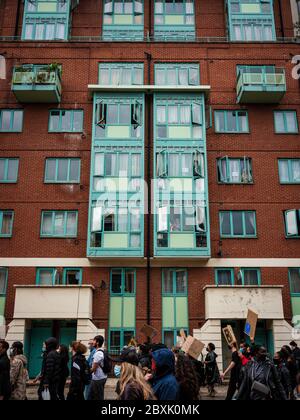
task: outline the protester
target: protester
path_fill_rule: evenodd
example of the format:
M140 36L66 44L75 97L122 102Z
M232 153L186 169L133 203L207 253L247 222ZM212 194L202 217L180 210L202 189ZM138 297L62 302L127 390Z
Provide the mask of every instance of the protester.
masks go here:
M294 390L294 399L296 400L300 400L300 372L297 376L296 381L296 386Z
M89 392L88 399L98 401L104 400L104 392L105 384L107 380L107 375L104 371L105 355L102 347L104 343L104 339L101 335L94 337L93 345L96 350L93 357L92 370L91 368L92 375L92 379Z
M285 364L288 369L290 373L292 387L293 389L296 387L296 383L297 369L296 361L293 354L292 350L288 345L284 345L281 350L284 360Z
M283 387L286 394L287 399L290 399L292 395L293 390L291 380L290 373L287 367L286 366L284 357L282 351L280 351L275 353L273 361L275 366L276 367L279 379Z
M186 355L180 353L177 355L176 368L176 372L175 376L177 381L179 385L179 392L178 399L181 401L194 401L199 400L200 387L196 371L195 372L194 366L191 359Z
M158 400L166 401L168 400L172 401L178 400L179 396L179 385L175 377L175 359L174 355L171 350L165 348L161 348L152 352L152 369L153 373L152 384L152 388L155 395Z
M211 397L215 397L216 393L215 388L215 384L219 383L220 381L220 376L218 367L217 362L217 355L215 352L215 346L213 343L209 343L206 349L207 353L204 364L205 364L205 374L209 395Z
M64 345L60 345L59 348L58 352L60 356L60 377L58 387L58 396L59 400L65 400L64 392L67 379L68 378L70 373L69 368L69 351L68 347Z
M151 369L151 363L150 346L147 344L140 344L139 347L138 353L139 363L140 366L143 370L145 374L149 372Z
M268 359L266 349L263 347L259 347L254 352L256 356L253 360L249 362L246 368L244 376L238 392L235 399L240 400L287 400L286 394L280 381L274 364Z
M292 351L292 354L296 363L297 371L298 372L300 372L300 349L295 341L291 341L293 342L290 342L290 346Z
M228 348L231 350L232 354L232 359L230 364L221 376L222 381L225 377L230 371L230 378L229 385L227 393L226 400L232 400L238 388L241 369L242 363L241 364L241 359L238 351L236 343L234 343Z
M240 344L240 348L239 350L242 366L243 367L247 365L251 359L251 354L249 345L245 342L243 342Z
M29 378L27 368L27 359L23 352L23 344L20 342L13 342L10 353L11 361L10 373L11 391L11 400L27 400L26 393L26 388L27 382Z
M85 400L84 395L84 391L87 384L90 383L91 377L89 364L84 355L87 351L87 347L82 343L78 341L74 341L71 345L72 354L71 377L71 381L68 395L66 400L79 401Z
M9 399L11 395L10 374L10 361L7 354L9 348L9 344L4 340L0 340L0 400L9 400Z
M40 385L38 391L39 399L42 400L43 399L42 394L44 390L49 390L51 400L58 400L58 388L60 377L60 368L61 360L59 355L57 351L58 345L57 339L52 337L45 341L45 351L43 357L42 367L40 377Z
M90 368L92 370L93 358L96 351L96 350L94 347L94 343L93 339L90 339L88 343L89 356L88 357L87 362ZM91 381L86 385L85 390L85 397L86 401L89 397L89 395L90 389Z

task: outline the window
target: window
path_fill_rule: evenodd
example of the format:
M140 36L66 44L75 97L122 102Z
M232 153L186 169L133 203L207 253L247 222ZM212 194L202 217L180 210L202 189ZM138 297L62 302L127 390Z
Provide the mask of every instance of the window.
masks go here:
M188 86L195 86L200 84L199 69L199 65L195 64L187 64L181 63L175 64L170 63L166 64L155 64L155 84L158 85Z
M111 85L115 86L124 85L144 85L144 65L141 63L101 63L99 66L99 85Z
M51 110L49 120L49 132L59 133L60 132L83 132L83 110Z
M221 211L219 216L220 218L220 223L221 237L226 238L256 238L256 213L253 211Z
M17 110L1 109L0 112L0 132L22 132L23 124L23 110Z
M296 111L275 111L274 114L275 128L275 132L281 134L293 134L298 133L298 124L297 115Z
M155 9L154 13L155 25L155 36L167 35L171 37L174 36L189 36L193 37L195 34L195 25L194 0L155 0Z
M187 271L183 269L164 269L163 272L163 295L186 295L187 293Z
M36 277L36 284L40 286L54 286L57 282L57 270L54 268L37 268Z
M239 273L238 278L238 283L239 285L248 286L260 286L261 282L261 273L260 269L254 268L242 268Z
M111 295L130 295L135 294L135 290L136 272L134 269L111 269Z
M14 212L10 210L0 210L0 238L4 238L11 237L12 235Z
M285 219L285 223L286 235L288 238L299 237L300 237L300 210L288 210L284 212Z
M218 166L218 181L222 183L231 184L250 184L253 182L252 169L252 159L246 157L242 158L236 158L222 157L224 158L219 158L217 162Z
M78 158L46 158L45 175L45 183L80 183L80 170L81 160Z
M0 297L2 297L6 295L7 287L7 280L8 272L7 268L4 268L0 267Z
M291 268L289 271L289 275L290 287L291 295L294 296L292 295L300 296L300 268Z
M103 35L104 39L123 39L134 38L139 40L144 38L144 4L143 0L104 0Z
M230 111L219 110L215 112L215 131L218 133L233 133L231 134L240 133L249 133L248 115L247 111Z
M300 159L280 159L278 160L279 168L279 172L280 182L283 184L296 184L300 183Z
M82 284L82 269L80 268L64 268L63 273L63 284L68 285L78 285L78 286Z
M156 110L156 133L157 139L180 140L185 140L202 139L204 134L203 109L202 104L195 101L175 100L166 101L162 100L163 101L157 101Z
M77 227L78 211L42 211L41 230L41 237L56 237L60 238L75 237L77 236Z
M95 126L96 124L95 135L96 138L104 138L118 140L131 139L141 139L143 122L143 109L142 100L131 99L110 99L98 101L96 104L95 113Z
M70 14L70 0L26 0L24 14L22 37L23 40L66 40L68 37L68 33Z
M16 183L18 178L18 174L19 160L18 158L0 158L0 183Z
M228 269L222 268L215 270L215 277L216 285L221 286L233 286L234 284L234 269L232 268Z
M119 355L121 350L126 346L128 346L130 342L135 335L135 330L120 329L118 330L115 329L110 331L110 335L109 350L110 354L115 355Z

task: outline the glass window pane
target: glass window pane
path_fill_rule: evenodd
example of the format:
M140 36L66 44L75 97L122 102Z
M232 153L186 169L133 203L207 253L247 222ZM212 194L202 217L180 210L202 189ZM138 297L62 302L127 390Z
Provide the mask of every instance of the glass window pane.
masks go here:
M169 124L178 124L178 107L176 106L169 106L168 109L168 120Z
M227 112L227 131L233 132L237 131L237 125L236 116L236 112Z
M293 183L294 182L300 182L300 160L293 160L291 164L292 168Z
M120 108L120 124L127 124L129 125L131 121L131 106L129 105L121 105Z
M12 229L12 220L13 218L11 213L3 213L2 218L2 222L1 231L0 233L3 235L11 235Z
M164 331L164 343L167 347L171 349L174 345L175 344L174 339L174 332L172 331Z
M56 160L54 159L48 159L46 163L46 180L56 181Z
M249 235L255 235L256 233L256 228L255 213L253 212L251 213L245 213L245 222L246 234Z
M232 271L230 270L218 270L217 273L217 281L218 285L223 286L223 285L226 286L226 285L231 286L232 284Z
M67 270L66 273L66 284L69 285L79 285L80 283L80 270Z
M297 128L296 115L294 112L286 112L286 115L287 131L291 133L297 132Z
M57 181L67 181L68 179L68 166L69 162L68 159L58 159L58 166L57 177Z
M1 181L5 180L5 171L6 163L5 159L0 159L0 181Z
M131 231L135 232L141 230L141 221L140 210L138 209L131 209L130 219L131 221Z
M55 25L53 24L47 24L46 27L46 32L45 39L48 40L53 40L55 37Z
M77 231L77 215L75 212L67 213L67 219L66 234L69 235L75 235Z
M176 232L181 231L181 213L180 208L176 207L171 207L170 212L170 228L171 232Z
M243 132L247 132L248 130L248 122L247 113L245 112L239 112L238 115L239 127L239 131Z
M14 114L13 126L13 130L16 131L21 132L22 130L23 112L24 111L15 111Z
M5 269L1 269L0 272L0 296L5 294L6 292L6 281L7 273Z
M135 272L132 270L126 270L125 273L125 280L124 289L124 293L134 293L134 286Z
M165 293L172 294L176 291L173 290L173 271L167 269L163 271L163 292Z
M111 331L110 336L110 350L116 352L121 350L121 335L120 331Z
M64 229L65 213L63 212L56 212L54 218L54 234L57 235L64 235Z
M72 159L70 162L70 168L69 181L79 182L80 168L80 160L78 159Z
M74 111L73 122L73 131L76 132L82 132L83 126L83 112L81 111Z
M43 216L42 233L42 234L47 235L51 235L52 233L52 214L48 213L44 213Z
M128 346L130 342L134 336L134 332L132 331L125 331L124 334L123 338L124 344L124 346Z
M128 177L129 161L129 155L127 154L120 154L119 157L119 177Z
M290 272L290 281L291 293L295 293L300 294L300 270L298 269L291 269Z
M17 179L18 165L18 160L16 159L9 159L8 162L8 167L7 180L10 181L14 181ZM1 178L1 160L0 162L0 180Z
M64 23L57 23L56 30L56 39L63 39L65 38L65 34L66 26Z
M58 111L52 111L50 115L50 131L57 131L59 130L60 118L60 112Z
M280 181L283 182L288 182L290 181L289 172L289 164L287 160L281 160L279 161L279 165Z
M39 273L39 285L52 285L53 283L53 271L51 270L41 270Z
M96 153L95 156L95 163L94 174L98 176L103 176L104 174L104 154L100 153Z
M110 73L108 68L101 68L100 71L100 81L99 81L101 85L109 85L109 73Z
M223 213L225 212L221 213L221 219L220 217L221 225L221 231L222 235L230 235L231 233L231 228L230 215L229 211L228 213Z
M281 112L275 112L275 126L276 132L280 132L284 133L285 131L284 114Z
M234 212L232 213L233 229L233 234L239 236L243 235L244 232L243 227L243 213L241 212Z
M166 107L164 106L157 106L157 123L160 124L165 124L166 122Z
M117 176L117 155L115 154L106 154L105 157L106 175L109 176Z
M252 286L259 285L259 278L258 271L256 270L243 270L244 285L247 286Z
M11 124L12 112L10 111L2 111L1 116L2 120L1 129L3 131L9 131L11 128Z
M137 154L133 154L132 157L132 176L140 176L141 174L141 155Z
M189 72L187 68L185 69L179 69L179 85L183 85L185 86L189 85Z
M229 159L229 167L231 182L236 183L242 182L241 181L241 164L239 159L235 160L236 159Z
M118 124L118 105L114 105L110 104L107 107L107 123L110 124Z
M63 111L61 112L62 116L61 129L63 131L71 131L72 125L71 127L72 111Z
M216 132L224 132L225 130L225 113L223 112L215 112L215 126Z
M192 176L193 174L193 158L192 154L183 154L182 157L182 175L185 176Z
M176 274L176 293L187 293L187 275L186 271L178 271Z
M117 231L120 232L127 232L128 230L128 212L127 208L119 208L118 211L118 226Z
M168 168L170 177L174 177L181 176L180 157L180 155L178 154L169 154L169 166Z
M120 294L122 291L122 271L120 270L114 270L112 271L111 284L111 289L112 293Z

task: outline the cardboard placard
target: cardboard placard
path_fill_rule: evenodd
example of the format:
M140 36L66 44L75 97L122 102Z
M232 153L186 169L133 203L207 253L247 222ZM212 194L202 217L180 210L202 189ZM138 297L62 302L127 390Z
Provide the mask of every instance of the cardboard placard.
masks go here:
M181 349L183 351L193 358L197 360L198 360L205 346L205 344L195 338L191 336L188 336Z
M148 337L152 338L158 334L158 331L150 325L144 324L140 331L143 334L147 337Z
M184 342L185 341L187 337L186 338L186 334L184 330L182 328L180 331L180 336L183 340L184 338Z
M226 327L222 329L224 336L228 345L230 346L235 343L237 344L237 341L233 330L231 326L229 325L226 326Z
M244 333L252 339L254 340L256 332L257 323L258 319L258 314L253 311L249 309L248 308L248 312L247 319L245 325Z

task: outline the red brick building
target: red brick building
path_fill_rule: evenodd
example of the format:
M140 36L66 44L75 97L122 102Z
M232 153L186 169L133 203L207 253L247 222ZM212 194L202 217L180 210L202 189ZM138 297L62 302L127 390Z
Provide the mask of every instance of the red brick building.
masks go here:
M76 338L86 341L98 333L104 334L111 353L116 352L134 336L143 341L140 329L146 322L159 330L155 340L175 345L181 328L206 342L215 341L221 365L228 357L221 329L223 325L233 324L238 340L244 338L243 330L248 307L259 313L257 341L265 344L271 352L293 338L292 324L300 314L300 211L299 82L293 59L300 52L294 27L298 14L294 1L201 0L163 1L40 0L0 1L0 102L0 312L4 317L0 336L24 341L29 358L31 376L37 372L41 343L50 334L67 343Z

